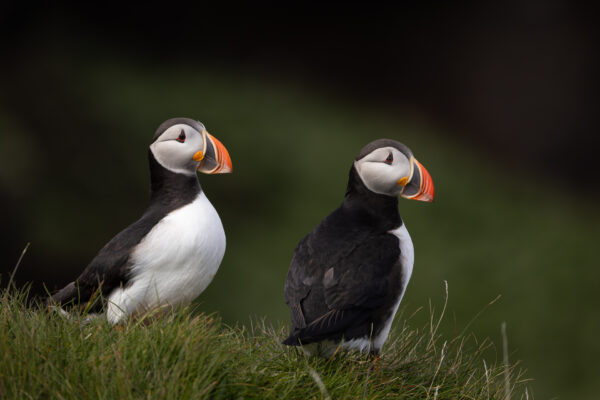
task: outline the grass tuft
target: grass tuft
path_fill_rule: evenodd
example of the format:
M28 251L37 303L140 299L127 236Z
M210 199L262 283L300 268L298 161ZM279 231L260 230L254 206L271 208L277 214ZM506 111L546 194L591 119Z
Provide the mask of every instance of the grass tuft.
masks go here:
M273 326L260 319L253 320L249 327L224 325L217 315L199 314L188 308L173 314L112 327L102 318L86 320L85 315L72 317L37 306L27 306L27 290L16 291L10 288L0 293L0 399L95 399L104 398L137 399L189 398L234 399L242 398L287 399L504 399L509 397L528 399L527 382L518 364L497 363L484 357L493 347L489 340L480 341L472 334L446 339L436 332L444 312L439 315L430 307L431 317L426 327L413 328L399 315L401 323L379 358L353 353L339 354L329 359L306 357L301 350L281 345L287 331L284 326Z

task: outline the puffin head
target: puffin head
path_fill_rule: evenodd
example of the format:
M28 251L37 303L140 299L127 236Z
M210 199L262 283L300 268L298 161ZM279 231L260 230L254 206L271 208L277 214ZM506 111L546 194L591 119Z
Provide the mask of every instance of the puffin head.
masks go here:
M154 135L150 150L158 163L168 170L177 173L192 175L197 171L209 174L228 173L232 172L232 163L228 152L221 142L207 132L203 124L197 121L187 118L174 118L166 121L161 124Z
M431 176L422 164L417 161L408 147L398 141L387 139L378 139L366 145L357 156L354 162L354 166L361 180L368 189L375 193L391 196L401 196L408 199L432 202L434 198L434 188Z

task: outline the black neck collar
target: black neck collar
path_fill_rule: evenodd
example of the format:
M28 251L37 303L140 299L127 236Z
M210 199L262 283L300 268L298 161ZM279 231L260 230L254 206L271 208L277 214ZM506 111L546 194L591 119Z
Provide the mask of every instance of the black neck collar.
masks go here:
M342 208L357 216L361 222L373 225L386 231L399 227L402 223L400 215L398 211L398 197L390 196L375 193L369 190L365 185L356 170L353 164L350 170L348 184Z
M172 172L162 166L155 158L150 149L149 151L149 158L151 181L151 195L150 202L151 206L159 206L174 209L178 208L195 200L195 199L202 190L196 174L188 175Z

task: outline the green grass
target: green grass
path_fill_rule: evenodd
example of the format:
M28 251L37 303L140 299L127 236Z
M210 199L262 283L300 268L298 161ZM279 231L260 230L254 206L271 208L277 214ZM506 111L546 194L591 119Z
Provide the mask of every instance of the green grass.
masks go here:
M281 345L287 329L283 326L273 327L258 319L248 327L233 327L223 324L218 316L195 312L189 308L160 318L150 317L113 328L101 317L84 324L79 316L67 317L42 307L25 305L26 291L14 292L4 290L0 295L0 399L140 399L145 398L192 399L346 399L505 399L507 383L513 399L528 398L523 373L517 365L507 366L487 358L494 348L488 340L480 341L470 334L444 338L436 331L444 315L430 308L430 322L421 329L410 328L409 319L397 317L402 323L384 349L380 359L354 353L337 354L331 359L308 358L301 351Z

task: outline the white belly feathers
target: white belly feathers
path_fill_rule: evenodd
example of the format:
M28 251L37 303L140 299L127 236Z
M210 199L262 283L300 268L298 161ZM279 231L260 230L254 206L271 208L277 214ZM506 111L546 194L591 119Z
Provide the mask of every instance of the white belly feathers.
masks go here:
M402 268L402 273L403 283L401 291L393 308L391 315L378 335L373 339L373 344L376 349L381 349L389 334L394 317L400 304L413 271L414 257L414 249L412 241L404 223L400 227L388 232L398 237L400 249L400 261Z
M133 313L141 313L163 305L175 306L188 304L207 288L216 273L224 255L226 244L225 234L218 214L202 191L193 202L168 214L154 227L138 245L133 252L130 260L133 264L130 281L126 287L114 290L108 298L107 313L107 320L114 324Z

